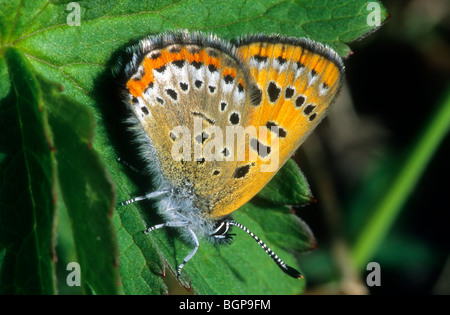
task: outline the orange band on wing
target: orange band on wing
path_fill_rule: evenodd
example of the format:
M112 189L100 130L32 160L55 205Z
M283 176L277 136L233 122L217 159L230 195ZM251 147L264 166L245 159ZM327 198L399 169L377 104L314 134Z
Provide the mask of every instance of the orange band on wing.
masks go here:
M207 66L212 65L217 69L219 69L221 65L220 60L211 56L202 48L199 52L193 53L189 52L186 48L182 48L179 52L170 53L167 49L161 50L160 54L157 58L153 59L145 57L142 63L145 73L142 78L138 80L131 78L126 85L130 93L135 97L141 96L145 90L154 80L153 69L158 69L174 61L182 60L186 60L190 63L196 62L205 64ZM228 71L227 73L235 77L237 73L235 69L226 68L223 72Z

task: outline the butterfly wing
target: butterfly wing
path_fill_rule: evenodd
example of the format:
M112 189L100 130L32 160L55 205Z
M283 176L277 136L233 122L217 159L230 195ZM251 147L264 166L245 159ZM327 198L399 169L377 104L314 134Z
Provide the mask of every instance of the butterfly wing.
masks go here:
M213 215L218 216L225 215L235 210L254 196L264 187L277 171L292 155L325 115L339 90L342 83L344 69L342 61L334 51L320 44L307 39L292 39L288 38L256 36L242 40L238 46L238 52L246 64L257 87L257 101L248 106L247 120L243 123L244 127L251 126L261 126L260 132L257 137L248 136L246 144L250 151L258 152L256 161L245 160L236 164L234 176L226 186L230 188L227 195L217 201Z
M154 169L159 170L163 182L178 190L180 195L195 196L194 204L204 216L214 219L231 213L257 194L294 152L323 117L341 85L343 70L342 62L334 52L319 44L310 41L273 37L252 37L240 42L238 48L214 38L206 37L200 34L175 33L141 41L139 47L135 48L133 60L127 67L126 100L144 129L142 144L150 142L149 146L142 146L143 156L156 165Z
M252 100L250 77L248 70L237 57L236 49L228 43L199 34L175 33L170 36L153 37L140 43L134 61L126 71L128 75L126 99L128 104L134 112L145 132L142 136L150 140L150 145L142 147L143 156L158 164L153 169L160 170L163 180L182 194L195 195L194 205L207 214L213 211L215 204L227 194L225 187L229 183L237 164L235 145L227 146L223 135L227 128L232 129L247 121L248 107Z

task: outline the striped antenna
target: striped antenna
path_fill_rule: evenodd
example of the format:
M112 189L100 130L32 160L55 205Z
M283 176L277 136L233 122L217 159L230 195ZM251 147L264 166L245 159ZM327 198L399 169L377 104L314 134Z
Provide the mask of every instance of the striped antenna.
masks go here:
M302 274L298 271L292 267L291 267L284 262L261 240L252 232L246 227L239 223L233 220L228 220L227 222L231 225L235 226L243 230L249 234L265 251L273 260L283 272L294 278L301 279L303 278Z

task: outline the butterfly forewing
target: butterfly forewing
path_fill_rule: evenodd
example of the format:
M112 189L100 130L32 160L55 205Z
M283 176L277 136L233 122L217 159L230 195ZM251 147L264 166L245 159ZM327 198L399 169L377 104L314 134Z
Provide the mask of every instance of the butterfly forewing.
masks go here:
M251 95L248 91L250 86L248 70L240 63L232 49L219 49L209 46L204 37L194 41L180 38L180 43L147 47L148 51L139 65L135 75L128 80L129 102L151 141L163 175L168 180L176 187L191 187L198 198L198 207L207 212L213 209L213 201L222 198L226 192L224 188L233 174L237 161L238 148L234 145L227 146L225 135L227 128L233 129L242 124L246 118Z

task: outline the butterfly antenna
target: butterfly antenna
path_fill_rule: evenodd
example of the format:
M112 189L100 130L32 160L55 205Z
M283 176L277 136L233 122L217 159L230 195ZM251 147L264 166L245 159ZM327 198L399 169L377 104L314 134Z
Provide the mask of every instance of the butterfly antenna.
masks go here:
M233 220L228 220L229 224L237 227L243 230L249 234L265 251L273 260L283 272L294 278L301 279L304 277L302 275L299 271L292 267L288 265L284 262L261 240L252 232L246 227L239 223Z

